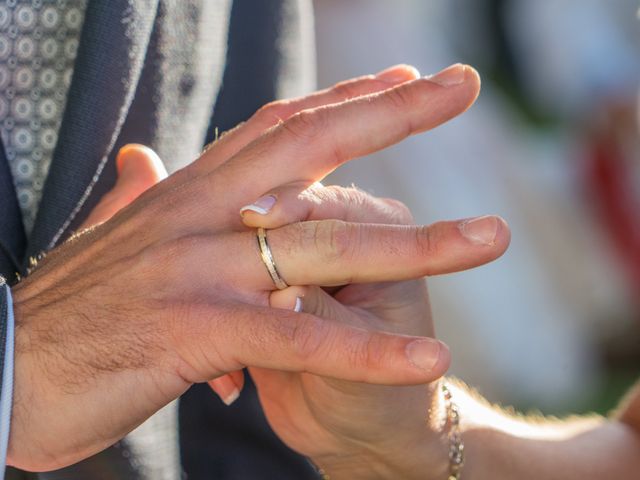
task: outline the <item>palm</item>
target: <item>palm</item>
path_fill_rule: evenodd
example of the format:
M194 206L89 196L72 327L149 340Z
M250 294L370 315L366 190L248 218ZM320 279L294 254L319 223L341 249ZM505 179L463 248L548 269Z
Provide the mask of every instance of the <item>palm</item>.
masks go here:
M405 415L409 411L426 411L429 386L401 387L388 387L341 381L304 373L300 374L253 368L250 373L257 385L260 398L267 417L271 425L282 440L294 449L308 456L317 457L342 447L347 442L373 441L380 443L376 433L401 428L403 422L414 422L415 415ZM335 297L345 308L338 312L329 312L333 316L340 316L341 321L360 326L410 334L433 336L433 331L426 285L422 280L396 283L361 285L350 285L339 291Z

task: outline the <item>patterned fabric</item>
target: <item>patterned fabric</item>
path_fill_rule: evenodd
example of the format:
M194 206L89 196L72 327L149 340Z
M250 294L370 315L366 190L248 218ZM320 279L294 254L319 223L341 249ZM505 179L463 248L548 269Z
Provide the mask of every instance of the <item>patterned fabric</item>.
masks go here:
M0 133L11 169L26 232L31 231L55 146L70 84L87 0L5 0L0 6Z

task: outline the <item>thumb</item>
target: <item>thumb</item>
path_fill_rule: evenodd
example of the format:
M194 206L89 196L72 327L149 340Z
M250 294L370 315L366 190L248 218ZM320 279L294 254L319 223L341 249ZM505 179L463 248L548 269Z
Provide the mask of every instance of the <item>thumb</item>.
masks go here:
M159 156L151 149L145 146L137 144L128 144L121 148L116 159L116 165L118 177L115 185L111 191L107 192L96 206L82 225L80 229L89 228L106 221L148 189L167 177L167 172Z

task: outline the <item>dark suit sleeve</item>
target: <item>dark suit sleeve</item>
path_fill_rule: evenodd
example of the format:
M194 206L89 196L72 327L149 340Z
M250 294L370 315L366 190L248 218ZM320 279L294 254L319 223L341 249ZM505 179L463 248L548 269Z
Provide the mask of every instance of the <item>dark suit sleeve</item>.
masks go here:
M14 332L12 303L10 290L3 277L0 276L0 390L0 478L4 478L11 411L13 383L13 334Z

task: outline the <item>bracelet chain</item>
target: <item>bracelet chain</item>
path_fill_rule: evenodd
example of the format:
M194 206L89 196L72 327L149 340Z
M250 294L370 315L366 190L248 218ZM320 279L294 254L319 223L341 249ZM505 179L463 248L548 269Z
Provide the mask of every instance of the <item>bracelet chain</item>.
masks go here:
M450 464L448 480L460 480L460 478L464 464L464 444L461 437L460 420L460 415L458 405L453 401L451 392L444 382L442 388L444 399L446 415L446 425L448 429L449 451L449 462Z

